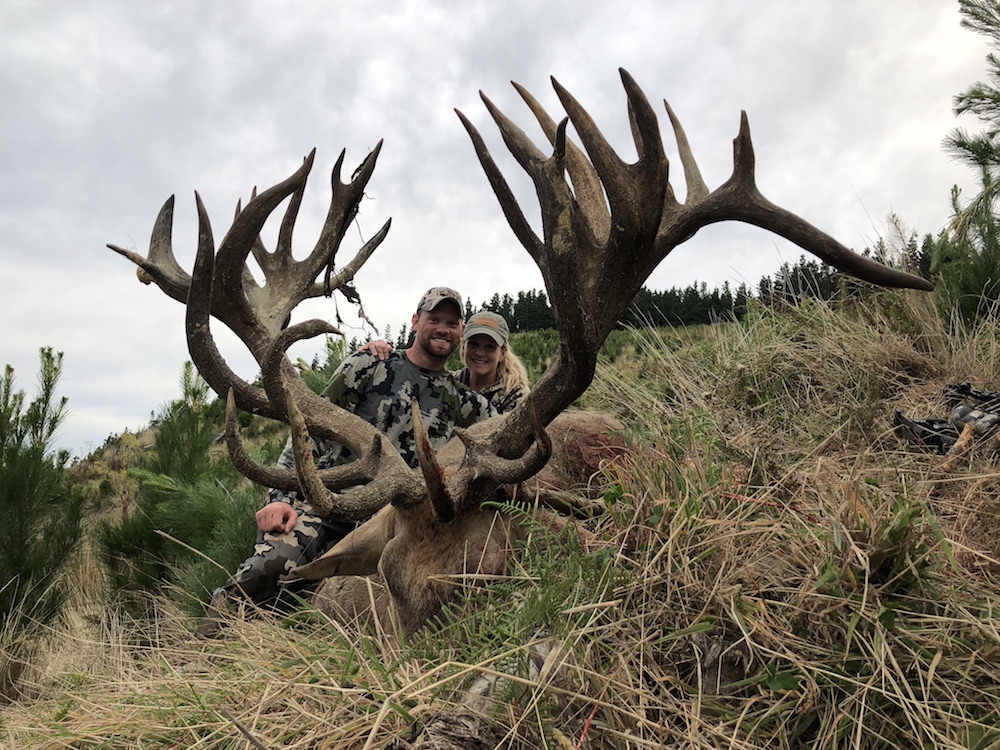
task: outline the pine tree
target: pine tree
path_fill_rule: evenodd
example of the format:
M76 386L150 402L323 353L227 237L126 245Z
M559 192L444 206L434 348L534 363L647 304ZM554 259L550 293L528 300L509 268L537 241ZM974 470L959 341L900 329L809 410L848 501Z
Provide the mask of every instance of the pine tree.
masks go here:
M40 349L39 393L27 406L24 391L16 391L13 367L7 366L0 384L0 518L0 647L0 697L11 697L22 668L35 645L38 634L61 613L68 593L69 581L65 576L80 538L81 522L85 496L81 488L73 486L67 470L68 452L53 450L52 439L66 416L66 398L57 399L55 394L62 369L62 353L54 353L50 347Z
M205 410L208 404L209 387L188 360L183 366L180 381L182 398L164 406L158 418L159 428L153 449L149 455L146 468L153 472L167 475L189 483L208 470L210 463L208 449L214 441L217 433L216 427L205 418Z
M986 201L975 201L963 209L959 202L959 191L954 187L952 198L956 217L963 216L961 229L942 234L934 243L932 271L938 278L937 290L943 311L947 314L957 314L966 322L972 322L992 309L1000 295L1000 228L992 205ZM984 179L991 180L988 173L984 172ZM986 188L991 191L996 189L991 185Z
M1000 85L1000 57L996 54L1000 47L1000 2L996 0L959 0L959 10L962 17L961 25L987 37L992 51L986 57L988 65L986 82L977 82L954 98L954 111L957 116L967 113L974 115L987 126L983 132L973 134L960 127L952 131L944 141L945 147L953 156L977 170L981 179L981 192L957 212L953 228L959 239L971 218L988 207L991 212L997 198L1000 184Z
M977 170L980 181L979 193L964 204L957 186L952 191L953 219L947 232L935 241L932 269L939 279L939 298L946 313L956 312L968 322L994 306L1000 288L1000 243L998 239L997 204L1000 193L1000 55L1000 0L958 0L963 26L987 37L992 51L987 55L987 82L977 82L954 98L955 115L973 113L985 126L985 130L974 134L957 127L945 140L945 147L953 156Z

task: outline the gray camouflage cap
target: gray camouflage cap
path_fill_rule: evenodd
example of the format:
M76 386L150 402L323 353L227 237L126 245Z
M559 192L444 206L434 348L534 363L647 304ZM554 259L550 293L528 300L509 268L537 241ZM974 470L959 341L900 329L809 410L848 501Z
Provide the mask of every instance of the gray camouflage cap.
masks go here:
M447 287L433 287L426 292L422 297L417 308L417 312L430 312L443 302L450 300L455 302L459 308L460 314L464 313L464 306L461 295L456 291Z

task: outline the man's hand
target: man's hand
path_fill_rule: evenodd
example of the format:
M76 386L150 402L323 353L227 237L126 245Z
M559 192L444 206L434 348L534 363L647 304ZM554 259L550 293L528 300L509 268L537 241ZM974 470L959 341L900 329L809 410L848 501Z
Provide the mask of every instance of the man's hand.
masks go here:
M255 517L259 529L263 532L287 533L295 526L298 514L289 504L282 502L274 502L266 505L256 513Z
M358 349L359 353L364 352L377 356L379 360L383 361L387 360L393 348L385 340L377 339L367 343Z

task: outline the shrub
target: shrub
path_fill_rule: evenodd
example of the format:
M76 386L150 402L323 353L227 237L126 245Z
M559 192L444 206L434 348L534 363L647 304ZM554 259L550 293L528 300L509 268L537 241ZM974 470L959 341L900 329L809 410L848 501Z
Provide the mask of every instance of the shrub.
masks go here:
M208 386L187 362L180 378L182 397L161 409L152 449L126 472L137 487L133 504L122 508L120 519L99 521L96 531L99 554L108 571L108 580L113 600L142 615L151 600L145 593L169 590L192 609L242 561L254 540L254 512L260 504L261 489L244 484L227 458L213 459L211 448L221 427L211 416L219 417L217 403L208 404Z
M139 501L131 514L117 523L105 521L98 524L97 535L102 558L108 569L109 585L117 602L134 611L143 609L150 600L144 593L169 590L191 614L198 613L209 592L223 583L252 547L255 536L254 512L260 505L261 489L249 484L234 488L208 476L190 483L136 469L134 473L141 485Z

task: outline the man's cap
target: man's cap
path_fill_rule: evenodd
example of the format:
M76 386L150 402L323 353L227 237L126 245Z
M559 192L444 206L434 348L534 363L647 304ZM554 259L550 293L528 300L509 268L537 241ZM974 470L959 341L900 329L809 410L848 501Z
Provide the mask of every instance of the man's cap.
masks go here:
M483 311L473 315L469 320L463 334L463 341L467 341L473 336L481 334L486 335L495 341L498 346L502 346L507 343L509 336L509 330L506 320L501 316L495 313L487 311Z
M464 306L461 295L456 291L447 287L433 287L426 292L421 298L417 308L417 312L430 312L443 302L449 300L453 301L458 305L460 313L464 313Z

